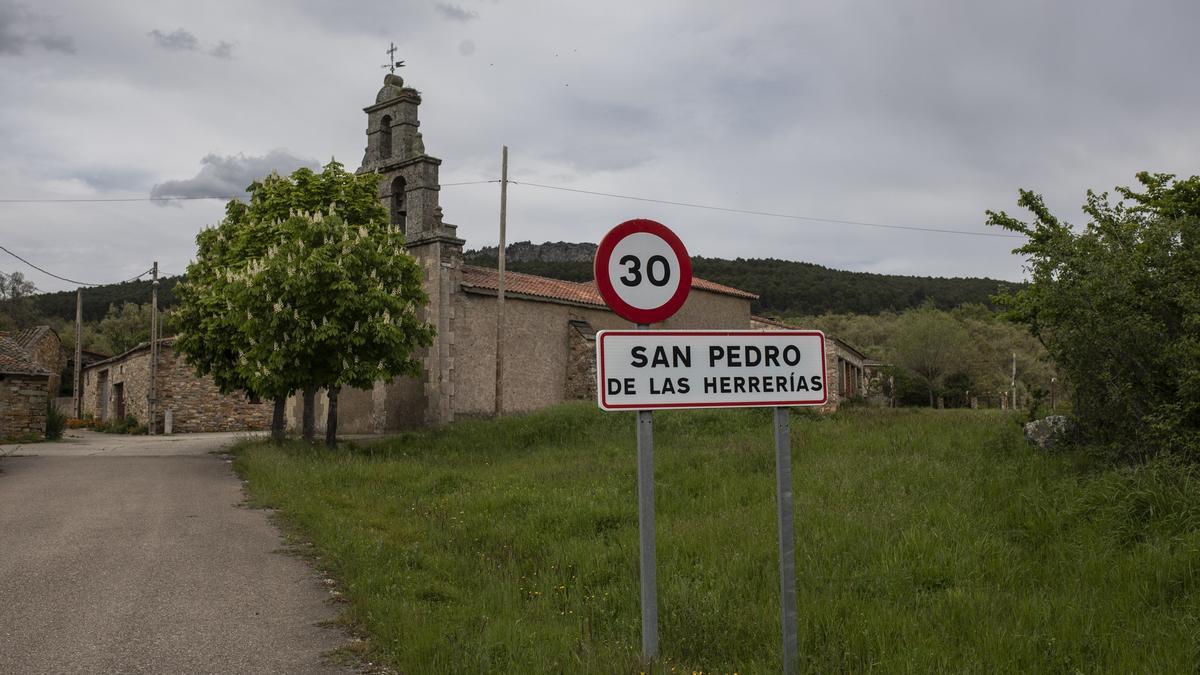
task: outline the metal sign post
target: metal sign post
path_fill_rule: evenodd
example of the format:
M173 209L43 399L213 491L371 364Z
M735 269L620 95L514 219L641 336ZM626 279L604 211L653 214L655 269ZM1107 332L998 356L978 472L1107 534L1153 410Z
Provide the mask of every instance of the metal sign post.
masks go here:
M638 484L640 563L640 595L642 614L642 644L643 662L650 663L658 656L658 622L656 580L656 542L653 445L653 410L638 410L636 414L638 463L637 468ZM648 324L638 324L638 330L648 330Z
M797 609L793 506L789 412L788 407L775 407L774 412L774 434L776 451L778 517L778 532L780 563L781 621L783 652L783 672L790 675L797 672L798 637L797 632Z

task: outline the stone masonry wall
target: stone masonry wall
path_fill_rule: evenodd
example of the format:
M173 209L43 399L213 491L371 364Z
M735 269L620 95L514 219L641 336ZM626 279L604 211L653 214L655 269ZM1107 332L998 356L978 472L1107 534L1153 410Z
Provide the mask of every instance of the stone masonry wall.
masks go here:
M28 434L43 435L46 427L46 416L48 377L43 375L0 374L0 441Z
M173 417L173 433L257 430L269 428L272 409L270 403L252 403L240 394L222 395L210 377L198 377L182 357L175 354L169 342L161 345L157 376L158 400L156 422L158 431L163 431L165 410L171 409ZM122 385L126 415L132 415L142 424L148 424L148 392L150 357L148 347L117 360L86 368L83 378L83 412L108 421L117 415L117 385ZM107 372L107 401L101 401L100 381Z
M167 345L160 347L158 424L161 431L165 411L171 409L173 416L173 433L260 430L269 428L272 412L271 403L252 403L242 394L222 395L210 376L197 377L193 369Z
M61 341L55 332L51 330L46 330L39 340L28 349L36 362L51 373L48 386L49 396L54 397L58 395L61 378L61 371L65 364L65 357L63 353Z

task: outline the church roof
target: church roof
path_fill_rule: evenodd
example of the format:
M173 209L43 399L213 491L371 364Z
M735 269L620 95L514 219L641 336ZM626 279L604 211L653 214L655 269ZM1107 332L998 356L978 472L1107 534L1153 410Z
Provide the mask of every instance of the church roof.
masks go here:
M606 304L600 295L594 281L584 282L572 282L533 275L506 271L505 278L506 293L524 295L604 308ZM496 291L498 288L498 273L496 269L463 265L463 287ZM757 295L738 289L699 278L693 277L691 288L751 300L757 299Z

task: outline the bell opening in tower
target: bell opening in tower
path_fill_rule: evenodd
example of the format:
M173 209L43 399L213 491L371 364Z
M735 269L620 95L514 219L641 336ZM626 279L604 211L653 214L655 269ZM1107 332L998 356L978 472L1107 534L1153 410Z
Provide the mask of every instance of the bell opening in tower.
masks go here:
M391 224L400 229L403 233L407 234L406 222L407 218L405 198L406 180L402 177L397 177L392 181L391 188Z
M378 136L379 140L379 156L382 158L390 158L392 154L392 118L386 115L381 118L379 132Z

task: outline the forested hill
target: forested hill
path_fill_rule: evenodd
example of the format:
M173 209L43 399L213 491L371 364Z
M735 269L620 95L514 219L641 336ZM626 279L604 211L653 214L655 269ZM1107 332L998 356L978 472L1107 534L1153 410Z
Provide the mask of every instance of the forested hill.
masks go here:
M948 309L964 303L977 303L992 306L989 296L1018 284L983 278L947 278L886 275L835 270L809 263L772 259L726 259L693 257L693 268L697 276L758 294L761 298L752 305L756 313L777 316L791 316L833 313L875 314L887 310L902 310L930 300L939 308ZM574 281L591 281L595 244L517 242L509 246L506 265L509 270ZM144 280L84 289L84 319L91 322L103 318L109 306L126 303L147 304L151 294L150 281ZM69 291L31 296L37 314L73 321L75 312L75 292ZM465 252L466 264L495 267L496 248ZM173 286L183 277L164 277L160 286L160 307L168 308L174 304Z
M83 292L83 317L85 321L96 321L103 319L110 305L120 306L127 302L135 304L149 304L151 297L152 283L149 279L115 284L85 288ZM64 291L60 292L38 294L30 297L38 316L53 317L69 321L74 321L76 309L76 291ZM159 307L165 309L175 304L173 289L183 276L161 277L159 291Z
M977 303L993 307L990 296L1021 284L984 278L948 278L889 275L835 270L810 263L773 259L726 259L692 257L694 274L703 278L752 292L760 296L751 309L756 313L777 316L811 315L829 312L840 313L876 314L888 310L901 310L932 301L938 308L947 309L966 303ZM591 280L595 244L548 243L537 245L525 241L507 246L506 269L573 281ZM495 267L497 248L491 247L465 253L467 264Z

